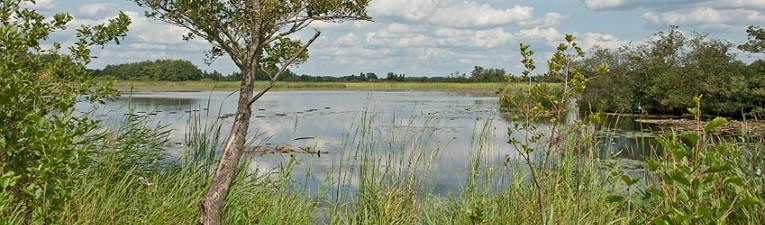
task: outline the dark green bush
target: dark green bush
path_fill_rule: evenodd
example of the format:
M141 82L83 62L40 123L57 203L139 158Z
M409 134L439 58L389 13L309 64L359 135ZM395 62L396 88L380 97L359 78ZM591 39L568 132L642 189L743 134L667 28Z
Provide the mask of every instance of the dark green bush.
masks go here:
M764 82L765 72L762 61L757 61L749 65L740 62L732 52L733 44L722 40L711 39L705 35L695 34L689 37L674 28L666 32L659 32L647 43L635 46L629 45L616 49L594 49L588 58L578 62L578 68L588 77L593 77L587 81L587 88L582 97L583 107L612 112L652 113L657 114L682 114L690 106L687 101L700 93L707 103L703 107L703 112L714 115L742 117L742 113L755 114L762 114L765 100ZM605 76L595 76L596 72L589 68L606 63L611 71Z

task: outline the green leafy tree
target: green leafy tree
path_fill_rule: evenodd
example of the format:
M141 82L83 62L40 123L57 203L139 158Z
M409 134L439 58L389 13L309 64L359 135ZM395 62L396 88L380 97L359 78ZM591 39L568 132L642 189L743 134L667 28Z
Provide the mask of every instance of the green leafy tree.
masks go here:
M126 35L129 17L121 13L105 25L88 26L84 25L77 29L78 40L66 50L60 43L53 43L53 48L45 49L41 45L53 32L64 30L73 17L62 12L48 19L36 11L19 6L34 1L22 0L3 0L0 4L0 110L0 154L0 221L13 209L5 208L14 205L26 213L31 212L33 219L43 221L54 221L53 214L68 198L77 169L87 161L89 150L88 133L97 128L97 121L75 115L74 102L94 102L114 94L113 89L95 84L86 68L91 59L89 47L107 44L112 41L117 42Z
M576 96L584 91L587 78L573 66L579 59L584 58L585 54L575 41L575 37L571 35L565 35L565 42L559 44L556 51L548 62L548 72L545 74L546 78L554 79L563 81L560 92L556 91L552 84L544 83L529 84L527 90L514 90L521 93L503 93L524 95L522 98L511 98L508 103L520 111L513 117L514 123L512 128L508 126L507 133L510 139L508 143L515 148L524 162L528 166L531 182L537 190L537 206L539 222L543 224L547 224L545 197L547 188L545 185L551 158L556 158L566 154L565 149L577 149L570 145L578 140L574 138L579 132L584 133L592 124L588 126L578 122L569 126L564 126L560 123L568 119L569 105ZM528 50L531 46L521 43L520 48L524 70L520 79L525 80L529 79L532 72L537 68L533 59L534 51ZM608 67L600 64L595 70L602 74L608 72ZM545 121L549 122L551 127L540 127L539 123ZM592 114L589 121L597 121L600 117L596 114ZM585 142L592 139L585 138Z
M585 108L614 112L626 112L672 114L682 114L686 108L693 106L687 101L700 93L712 100L703 106L705 112L716 115L739 116L743 113L756 113L761 106L760 95L757 91L759 76L742 63L736 60L735 54L731 52L733 45L725 41L712 39L705 35L697 34L688 37L674 27L666 32L659 32L647 43L635 46L628 45L617 49L594 49L592 55L576 65L588 79L588 87L581 99ZM609 76L594 76L598 73L590 68L599 64L607 64L610 69Z
M157 60L155 61L147 61L114 65L107 65L103 70L95 72L94 75L99 76L107 76L116 78L122 80L148 80L175 81L200 80L204 73L196 66L192 63L186 60Z
M748 33L748 42L744 44L738 46L738 48L742 50L747 51L754 53L761 53L765 52L765 28L759 27L761 26L757 26L751 25L753 26L749 26L746 32Z
M180 0L132 0L141 6L150 8L147 16L185 28L190 32L183 38L188 39L197 37L202 38L212 44L211 50L207 52L208 64L226 53L241 71L242 77L237 110L235 121L226 143L218 166L209 189L201 202L200 219L201 224L218 224L225 199L244 147L250 121L252 104L270 90L283 72L293 63L301 63L308 59L307 49L320 35L318 29L307 43L288 37L307 27L313 22L318 21L335 22L346 19L369 20L366 10L369 0L292 0L288 1L266 0L202 0L198 1ZM268 86L256 94L253 87L256 71L268 71L271 78Z

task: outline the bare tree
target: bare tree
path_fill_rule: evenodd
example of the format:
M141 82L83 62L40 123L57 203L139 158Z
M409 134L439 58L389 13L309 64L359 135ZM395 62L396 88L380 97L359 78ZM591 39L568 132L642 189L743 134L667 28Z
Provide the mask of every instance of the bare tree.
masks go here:
M242 77L237 112L232 130L225 144L221 158L209 189L201 201L200 216L200 224L219 224L223 205L245 144L251 116L251 105L271 89L278 78L291 64L303 62L308 59L307 49L321 33L317 30L310 40L304 44L299 40L290 39L289 36L307 27L314 21L337 22L344 20L371 20L365 10L371 0L130 0L150 9L146 14L152 18L186 28L190 32L183 38L187 40L197 37L207 40L213 47L206 54L210 63L226 53L241 71ZM268 86L254 94L255 72L266 71L272 77Z

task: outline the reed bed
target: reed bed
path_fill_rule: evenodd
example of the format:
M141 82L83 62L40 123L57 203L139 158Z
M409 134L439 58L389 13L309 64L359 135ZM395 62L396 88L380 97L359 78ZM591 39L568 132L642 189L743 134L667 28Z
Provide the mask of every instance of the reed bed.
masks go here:
M510 146L491 146L491 120L476 124L467 172L463 172L459 191L452 193L435 193L429 181L435 161L441 154L439 146L433 143L433 117L419 123L413 118L383 120L370 111L362 116L348 132L344 149L319 189L309 190L301 178L294 176L295 164L304 163L290 157L281 167L267 171L253 171L248 160L244 160L235 178L225 206L223 224L542 224L537 215L536 195L540 193L530 181L526 164L512 156L500 161L496 149ZM167 146L165 129L136 118L128 118L119 127L104 130L112 134L102 144L91 165L77 173L80 179L71 198L63 209L57 212L60 224L196 224L200 199L206 191L216 164L216 154L225 135L219 123L206 124L196 120L191 121L182 155L178 157L163 155ZM660 210L649 208L637 209L611 203L610 195L630 195L614 171L618 171L621 161L601 153L597 143L575 147L563 144L560 150L568 152L553 160L543 179L546 222L550 224L629 224L643 210ZM762 197L764 182L760 172L764 157L759 142L741 139L751 144L739 146L748 148L741 164L741 172L751 174L747 179L753 186L753 191ZM734 212L729 219L732 224L762 224L764 216L761 204ZM35 224L20 214L10 224ZM395 129L386 130L374 129L375 125L385 123ZM579 140L589 134L583 131L581 137L571 134L570 140ZM534 166L542 166L538 160Z

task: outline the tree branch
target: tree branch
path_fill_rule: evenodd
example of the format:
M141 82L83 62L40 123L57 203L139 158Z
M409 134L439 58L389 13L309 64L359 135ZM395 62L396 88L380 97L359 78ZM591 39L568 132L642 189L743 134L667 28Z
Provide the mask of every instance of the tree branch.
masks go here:
M279 71L274 75L269 84L269 85L258 93L249 101L248 106L249 108L256 101L260 98L268 91L273 87L276 81L277 81L281 74L285 72L289 65L299 58L299 57L321 34L320 30L316 30L314 36L298 51L289 59L283 63Z

